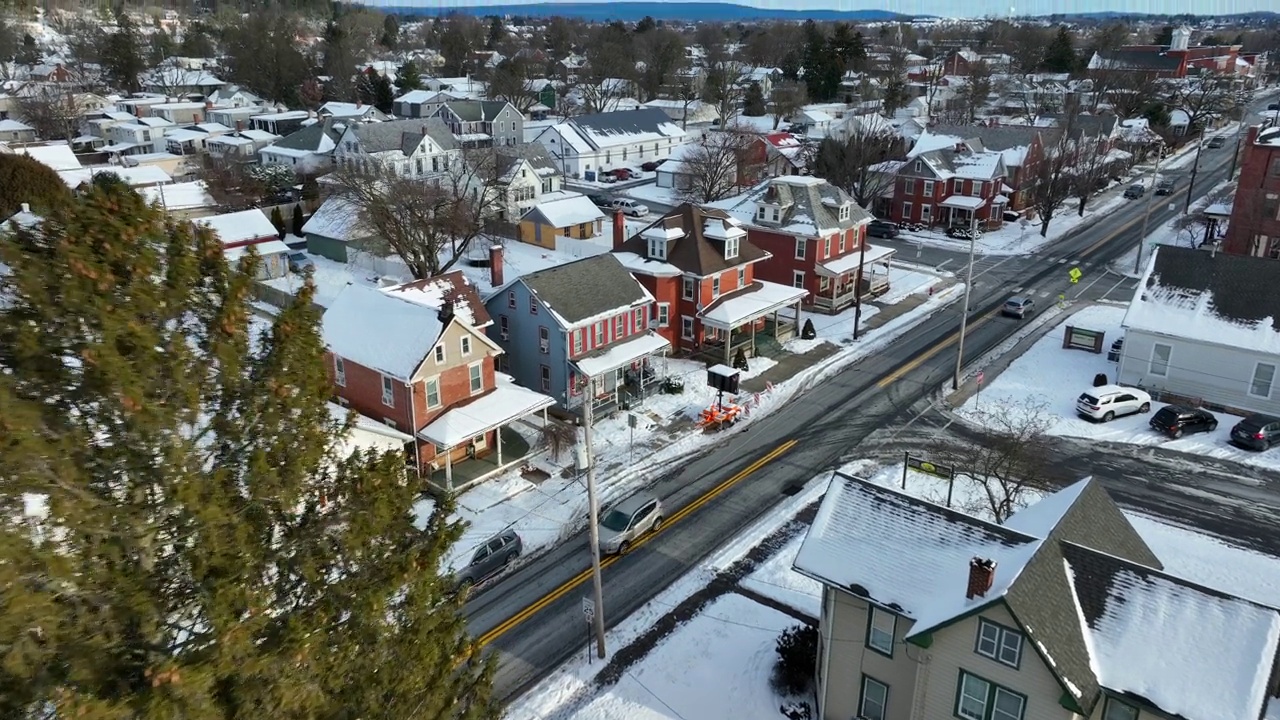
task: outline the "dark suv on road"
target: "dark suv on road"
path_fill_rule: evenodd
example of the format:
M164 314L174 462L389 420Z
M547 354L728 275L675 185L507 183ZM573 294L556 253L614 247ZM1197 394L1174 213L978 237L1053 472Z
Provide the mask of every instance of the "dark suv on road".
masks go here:
M1156 412L1149 422L1150 426L1158 432L1172 438L1179 438L1186 434L1201 432L1213 432L1218 427L1218 422L1213 414L1205 410L1177 405L1169 405Z
M875 219L868 225L867 234L872 237L887 238L894 238L898 236L899 230L897 225L889 221L879 219Z
M1254 414L1245 418L1234 426L1231 431L1230 438L1231 443L1246 449L1264 451L1280 441L1280 418L1261 414Z

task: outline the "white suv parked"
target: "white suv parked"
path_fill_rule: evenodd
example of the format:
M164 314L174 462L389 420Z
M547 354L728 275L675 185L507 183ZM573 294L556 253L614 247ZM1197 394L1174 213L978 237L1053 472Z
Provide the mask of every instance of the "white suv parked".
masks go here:
M1151 408L1151 398L1149 394L1139 389L1115 385L1105 385L1092 388L1079 396L1076 407L1079 415L1092 419L1107 422L1118 416L1149 412Z
M647 216L649 213L649 208L643 204L627 198L618 198L613 201L613 209L621 211L626 215L638 218Z

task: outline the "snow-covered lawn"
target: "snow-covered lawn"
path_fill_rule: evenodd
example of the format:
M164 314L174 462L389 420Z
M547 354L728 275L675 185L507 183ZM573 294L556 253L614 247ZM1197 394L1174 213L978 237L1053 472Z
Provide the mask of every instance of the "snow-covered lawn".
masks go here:
M623 194L645 203L652 203L651 210L654 205L671 206L679 206L683 201L678 190L671 188L658 187L655 183L637 186L627 189Z
M1018 255L1029 254L1049 244L1068 233L1099 218L1105 217L1127 202L1121 193L1117 192L1113 197L1096 197L1091 200L1083 216L1077 214L1075 200L1068 200L1051 221L1046 236L1040 236L1040 223L1034 220L1007 222L998 230L986 231L977 242L975 252L984 255ZM904 242L916 242L935 247L968 251L967 241L948 238L942 228L917 232L903 231L898 239Z
M1196 434L1173 440L1147 427L1152 414L1134 414L1103 423L1086 420L1075 413L1075 403L1078 396L1090 388L1095 374L1104 373L1114 382L1118 365L1105 359L1112 340L1121 337L1125 307L1113 305L1097 305L1083 308L1066 318L997 376L988 380L981 393L970 398L956 412L971 419L977 419L981 409L1001 404L1011 407L1025 406L1026 402L1043 403L1046 412L1052 416L1047 432L1054 435L1142 445L1158 445L1167 449L1225 459L1259 467L1280 468L1280 447L1261 453L1242 450L1228 443L1230 430L1241 418L1223 413L1215 413L1220 425L1215 432ZM1061 348L1066 325L1105 332L1104 354ZM1164 403L1152 402L1152 413L1164 407Z

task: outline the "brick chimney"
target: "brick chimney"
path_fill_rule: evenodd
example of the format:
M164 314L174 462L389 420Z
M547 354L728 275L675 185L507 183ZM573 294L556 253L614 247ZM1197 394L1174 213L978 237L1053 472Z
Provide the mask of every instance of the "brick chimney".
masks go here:
M1260 125L1251 125L1247 128L1247 132L1245 146L1251 146L1255 144L1261 127Z
M200 117L199 113L193 113L192 115L192 119L194 124L199 124L200 122Z
M454 300L450 297L445 297L438 312L438 320L444 325L448 325L454 317Z
M358 99L357 98L355 105L356 109L361 109L363 106L362 100Z
M625 218L623 214L620 210L615 210L613 218L613 244L612 246L614 251L621 251L626 239L626 233Z
M966 597L971 600L975 598L984 596L992 588L996 564L994 560L975 557L970 561Z
M236 132L243 132L243 120L236 120L235 125Z
M205 100L205 110L209 110L213 109L214 105L213 101L209 100Z
M490 272L491 282L494 287L498 287L504 284L503 260L504 258L504 251L502 245L492 245L489 249Z

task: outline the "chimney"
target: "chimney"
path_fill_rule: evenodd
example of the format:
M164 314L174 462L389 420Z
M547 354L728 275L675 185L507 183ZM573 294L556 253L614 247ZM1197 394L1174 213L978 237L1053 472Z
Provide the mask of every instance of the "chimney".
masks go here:
M494 287L498 287L504 284L503 261L503 246L495 244L489 247L490 275L491 282Z
M200 122L200 117L199 113L193 113L192 115L192 119L194 124L199 124Z
M238 133L243 131L243 120L236 120L235 124L235 128Z
M1246 141L1245 146L1251 146L1256 144L1257 139L1261 126L1257 125L1250 125L1247 129Z
M209 110L213 109L214 103L210 100L206 100L205 103L205 110Z
M974 557L970 562L966 598L971 600L975 598L984 596L992 588L996 566L995 560Z
M438 320L444 325L448 325L454 316L453 299L451 298L445 298L438 312Z
M355 104L356 108L357 109L361 109L363 105L362 101L359 99L357 99Z
M613 220L613 251L621 251L626 239L625 217L620 210L615 210Z
M30 205L24 202L20 205L22 213L30 213Z

